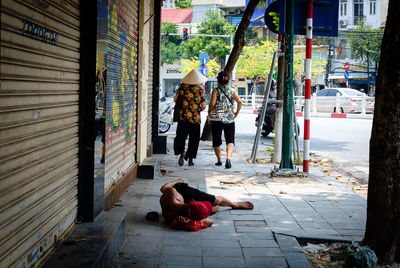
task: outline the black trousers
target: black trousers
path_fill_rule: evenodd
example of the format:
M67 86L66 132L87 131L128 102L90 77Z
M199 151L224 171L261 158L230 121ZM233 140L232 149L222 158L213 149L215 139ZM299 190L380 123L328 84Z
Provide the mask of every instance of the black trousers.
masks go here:
M189 136L188 148L186 152L186 158L196 158L197 153L200 139L200 124L192 124L188 122L184 121L179 121L177 126L176 135L174 142L174 154L177 155L182 154L185 150L185 143L188 136Z

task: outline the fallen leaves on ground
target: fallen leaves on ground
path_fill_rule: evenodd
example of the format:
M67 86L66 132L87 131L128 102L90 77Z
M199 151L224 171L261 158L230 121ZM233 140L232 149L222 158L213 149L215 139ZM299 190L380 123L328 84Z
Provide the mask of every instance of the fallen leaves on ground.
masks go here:
M312 267L321 267L328 268L339 267L343 267L344 263L344 255L345 249L351 244L345 243L337 243L327 244L329 243L321 244L312 244L308 243L307 246L303 246L303 250L309 262Z

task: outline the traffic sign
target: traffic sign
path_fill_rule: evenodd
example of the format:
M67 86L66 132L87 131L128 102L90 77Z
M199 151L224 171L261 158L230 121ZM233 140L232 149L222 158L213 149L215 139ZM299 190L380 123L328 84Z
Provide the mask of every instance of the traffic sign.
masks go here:
M279 26L280 10L278 1L275 1L270 4L265 11L264 17L265 25L266 25L268 29L277 34L279 33Z
M345 62L344 65L344 69L345 71L349 71L349 62Z
M209 71L208 65L207 67L206 64L204 69L203 65L202 63L199 67L198 71L202 74L206 76L208 75Z
M345 79L348 80L349 78L349 71L345 71L344 74Z
M313 0L313 27L312 31L314 36L338 36L338 23L339 5L339 1L335 0ZM301 35L306 35L307 2L310 0L295 0L294 15L294 34ZM285 27L285 0L278 0L280 7L279 33L284 35Z
M206 53L204 52L200 54L199 57L200 64L207 64L209 61L209 55ZM204 61L205 59L205 63Z

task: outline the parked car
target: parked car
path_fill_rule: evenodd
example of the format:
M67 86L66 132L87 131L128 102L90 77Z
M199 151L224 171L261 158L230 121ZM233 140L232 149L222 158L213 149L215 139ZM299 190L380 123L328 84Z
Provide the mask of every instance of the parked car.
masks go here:
M319 91L316 95L316 106L317 112L350 113L360 113L362 106L362 98L363 94L357 90L348 88L327 88ZM373 99L366 97L366 102L365 109L367 113L373 112L374 107L374 103ZM340 96L340 102L339 111L336 111L336 96L338 92Z

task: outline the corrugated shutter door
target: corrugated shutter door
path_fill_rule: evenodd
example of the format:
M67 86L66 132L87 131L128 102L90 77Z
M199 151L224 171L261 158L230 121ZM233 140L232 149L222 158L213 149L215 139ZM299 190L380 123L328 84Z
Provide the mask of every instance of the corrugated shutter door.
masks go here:
M1 4L1 65L0 98L0 204L0 267L7 267L11 266L28 267L34 264L54 243L54 237L61 237L75 220L77 211L78 155L78 129L80 14L78 0L61 1L3 0Z
M151 109L153 101L152 102L153 96L153 63L154 31L154 17L150 17L152 18L149 20L150 25L149 50L149 61L148 68L149 66L148 79L148 102L147 102L149 107L147 117L147 143L148 147L151 144L152 140L152 109ZM154 3L151 7L151 10L154 10Z
M106 190L126 174L129 169L133 167L136 162L136 131L137 105L136 101L137 97L137 50L138 28L138 0L109 0L108 15L109 13L108 26L107 67L107 85L106 130L106 152L105 175L105 188Z

